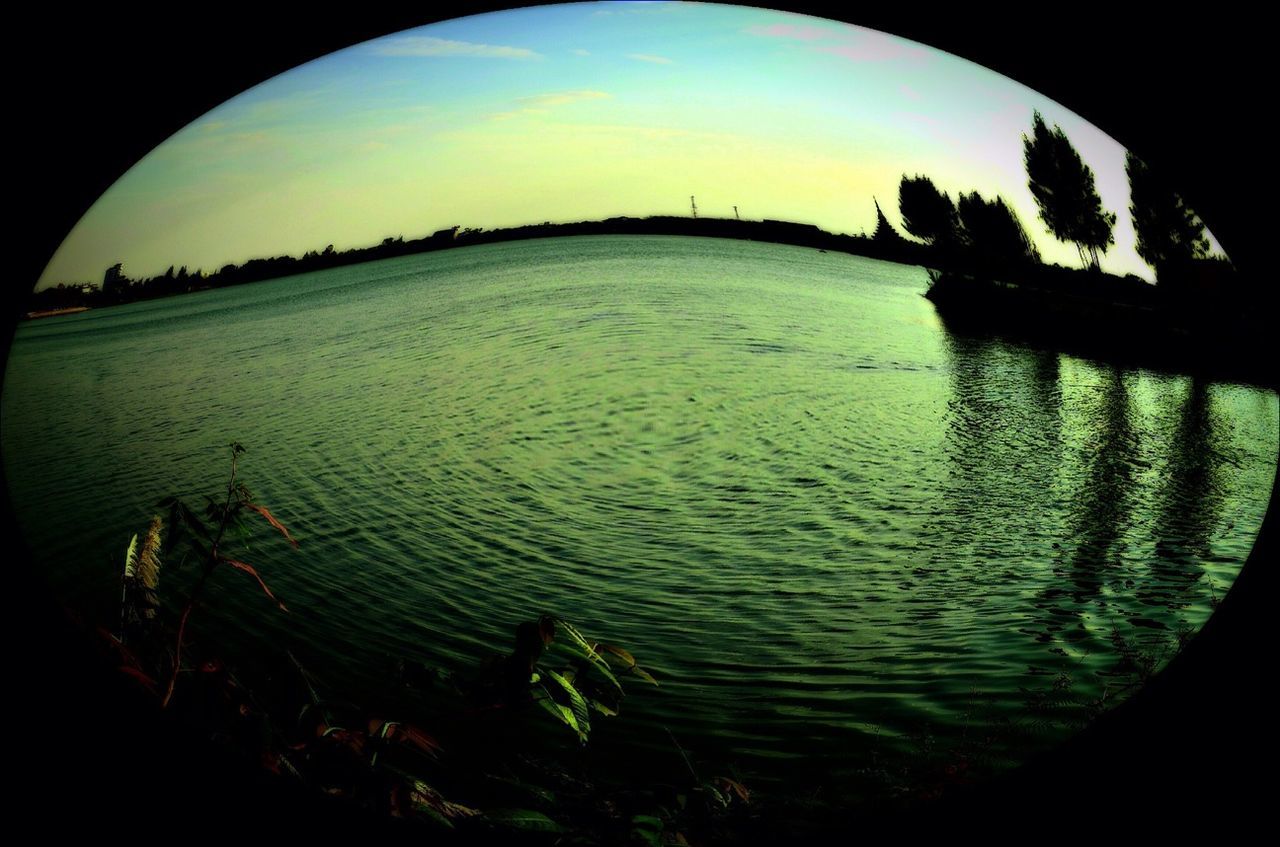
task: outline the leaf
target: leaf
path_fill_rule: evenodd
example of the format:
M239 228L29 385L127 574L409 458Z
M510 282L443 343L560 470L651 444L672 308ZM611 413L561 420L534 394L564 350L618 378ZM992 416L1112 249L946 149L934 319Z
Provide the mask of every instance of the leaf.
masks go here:
M480 814L480 810L449 801L437 790L421 780L414 779L410 795L411 803L415 809L422 811L433 811L445 818L444 823L451 826L449 819L474 817Z
M623 692L622 686L610 669L607 663L584 642L579 643L570 642L563 644L564 649L571 654L580 658L587 660L590 665L609 681L612 686L619 692Z
M290 534L285 526L277 520L265 506L250 502L245 502L243 505L265 517L272 526L281 532L284 536L295 549L299 547L298 543Z
M702 790L714 800L716 805L721 808L727 808L730 801L730 796L712 783L708 782L701 785Z
M483 813L482 819L501 826L519 831L560 833L565 831L564 827L544 814L535 810L519 809L495 809Z
M617 716L619 712L614 709L609 707L597 700L593 699L589 701L591 707L602 714L609 716Z
M599 644L596 649L608 652L620 658L627 663L628 668L637 666L637 661L631 653L623 648L613 645L603 644Z
M585 742L587 734L590 730L588 705L582 695L565 677L553 670L547 670L546 674L563 689L570 699L570 706L578 725L578 730L581 740Z
M630 839L632 843L644 844L648 847L661 847L661 836L664 825L660 818L649 815L635 815L631 821Z
M741 783L727 777L720 776L714 779L727 793L731 791L736 795L745 803L750 803L750 791Z
M657 680L641 667L637 666L630 668L629 672L658 687L659 684Z
M545 697L534 697L535 701L559 720L581 735L581 731L578 726L577 722L572 711L567 707L553 700L544 690Z
M239 561L224 557L219 557L219 560L239 570L246 572L255 578L268 597L274 601L282 611L289 612L283 603L278 600L266 585L257 572L252 566Z
M125 579L133 579L137 568L137 547L138 537L136 532L132 537L127 549L126 555L124 575Z
M206 545L212 544L212 539L207 529L197 515L180 499L176 497L167 497L157 505L161 508L168 508L170 513L169 523L171 528L169 543L165 550L171 549L179 538L180 530L184 530L204 541Z
M135 566L135 573L139 582L148 589L153 590L158 586L158 574L161 565L158 556L161 545L162 518L158 515L153 517L145 540L141 549L137 555Z
M540 615L538 622L539 632L543 642L544 647L551 644L554 639L556 630L555 623L555 619L552 615Z

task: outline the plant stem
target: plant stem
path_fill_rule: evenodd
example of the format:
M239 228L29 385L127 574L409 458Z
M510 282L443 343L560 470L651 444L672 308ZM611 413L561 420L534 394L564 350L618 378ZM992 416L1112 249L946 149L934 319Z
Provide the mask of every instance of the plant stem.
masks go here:
M218 547L225 533L230 517L230 505L234 490L237 454L233 448L231 472L218 533L211 547L205 568L186 605L180 620L176 641L173 668L164 698L161 704L162 710L167 707L172 698L177 678L181 669L181 655L184 632L189 617L208 579L219 562Z
M668 727L664 728L682 757L695 783L699 783L700 781L685 751Z
M162 709L167 708L173 694L176 682L181 666L181 652L184 633L187 621L202 589L213 569L213 565L208 565L202 575L186 605L181 617L178 629L173 668L164 698L161 705Z

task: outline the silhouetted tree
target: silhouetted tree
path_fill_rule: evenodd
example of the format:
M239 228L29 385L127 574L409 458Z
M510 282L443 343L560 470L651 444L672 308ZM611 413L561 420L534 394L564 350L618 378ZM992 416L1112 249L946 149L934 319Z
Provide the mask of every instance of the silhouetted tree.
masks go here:
M953 243L957 235L959 222L956 208L947 194L939 191L929 178L924 176L908 177L904 173L899 188L899 208L905 229L911 234L937 247Z
M1126 172L1130 182L1131 194L1131 212L1136 238L1136 252L1157 272L1157 281L1186 270L1194 260L1207 258L1209 247L1204 225L1191 209L1187 208L1181 198L1152 176L1146 164L1129 152L1126 158Z
M1000 197L987 202L976 191L966 195L960 195L958 202L958 216L963 228L964 239L981 261L1003 265L1037 263L1041 260L1039 254L1016 215Z
M1051 131L1038 111L1034 113L1032 136L1023 135L1024 159L1030 190L1040 210L1040 216L1052 234L1060 240L1077 245L1082 264L1096 270L1099 266L1099 254L1114 243L1113 230L1117 215L1103 210L1101 199L1096 191L1093 172L1082 160L1059 126L1055 125Z

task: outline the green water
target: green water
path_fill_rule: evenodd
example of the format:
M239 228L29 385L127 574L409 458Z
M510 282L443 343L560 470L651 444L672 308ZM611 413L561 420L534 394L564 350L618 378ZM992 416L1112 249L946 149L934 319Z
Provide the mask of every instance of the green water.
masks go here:
M1271 493L1278 451L1275 392L1127 369L947 331L924 298L924 270L794 247L692 238L594 236L471 247L28 323L19 328L3 390L4 461L21 525L38 562L67 604L109 616L118 595L118 558L163 495L214 493L225 478L227 442L246 444L242 476L302 543L297 552L264 531L245 553L292 612L276 613L250 581L224 574L196 632L247 657L263 644L294 646L333 687L358 695L383 686L397 657L461 667L508 647L515 623L552 610L597 638L629 647L662 682L660 689L632 686L621 717L600 722L591 744L620 753L669 751L668 727L696 757L759 773L856 778L873 758L908 753L921 737L956 738L976 722L1027 721L1029 693L1069 676L1074 699L1000 750L1007 760L1059 739L1122 669L1116 638L1154 652L1203 623L1246 559ZM161 587L176 598L189 577L174 569Z

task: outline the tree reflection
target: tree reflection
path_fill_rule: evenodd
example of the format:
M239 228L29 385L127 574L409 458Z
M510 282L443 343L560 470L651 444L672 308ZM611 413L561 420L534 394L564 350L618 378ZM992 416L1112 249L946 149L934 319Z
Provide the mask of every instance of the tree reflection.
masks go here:
M1040 592L1034 604L1043 614L1041 640L1079 642L1091 637L1084 618L1090 607L1105 608L1104 587L1123 577L1124 534L1131 521L1139 447L1132 419L1132 406L1123 370L1108 366L1098 401L1075 410L1086 431L1085 445L1091 449L1086 472L1068 507L1067 538L1073 541L1064 544L1054 569L1055 580Z
M1137 590L1137 597L1145 605L1174 609L1185 607L1199 594L1191 590L1205 575L1204 560L1212 555L1210 539L1222 516L1225 491L1223 464L1229 461L1227 424L1214 407L1212 390L1204 381L1195 378L1189 386L1170 446L1170 454L1162 482L1159 507L1154 528L1155 554L1151 559L1151 577Z

